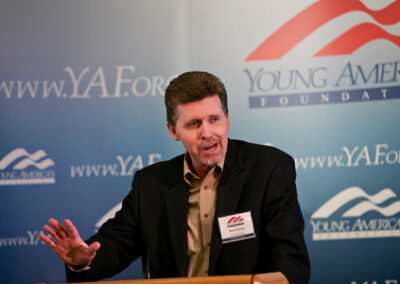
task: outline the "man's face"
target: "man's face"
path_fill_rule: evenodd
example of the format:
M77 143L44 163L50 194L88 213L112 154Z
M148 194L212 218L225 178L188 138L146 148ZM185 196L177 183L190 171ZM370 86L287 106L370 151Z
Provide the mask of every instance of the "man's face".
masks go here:
M173 139L177 141L181 141L186 150L190 156L192 163L192 169L198 176L202 177L215 165L222 160L226 153L228 141L229 120L229 116L224 114L219 97L216 95L207 97L202 100L178 105L176 111L177 118L175 127L167 123L168 128Z

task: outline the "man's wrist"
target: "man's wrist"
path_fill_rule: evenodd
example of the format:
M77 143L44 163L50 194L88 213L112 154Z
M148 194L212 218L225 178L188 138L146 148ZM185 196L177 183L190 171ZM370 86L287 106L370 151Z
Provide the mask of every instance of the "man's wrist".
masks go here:
M91 269L91 267L90 266L92 261L91 260L88 264L82 265L74 265L66 264L69 269L74 272L78 272L77 273Z

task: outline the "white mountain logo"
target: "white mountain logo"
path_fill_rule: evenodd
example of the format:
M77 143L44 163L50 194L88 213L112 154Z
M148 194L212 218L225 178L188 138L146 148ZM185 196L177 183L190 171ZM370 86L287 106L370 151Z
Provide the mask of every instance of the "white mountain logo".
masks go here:
M312 214L310 222L312 227L312 237L314 241L321 240L329 240L350 239L371 238L400 237L400 219L398 215L400 211L400 201L397 197L396 193L390 188L385 188L372 195L367 194L361 187L353 186L345 189L334 196L326 202ZM371 213L366 215L369 211Z
M17 148L7 154L4 158L0 160L0 185L15 185L38 184L50 184L55 183L55 173L53 169L48 169L56 165L54 161L47 157L47 153L43 150L39 150L31 154L22 148Z
M368 200L362 201L345 212L341 217L359 217L369 211L376 211L385 216L392 216L400 212L400 201L395 201L389 205L385 207L380 207L377 205L381 204L390 199L396 197L396 195L390 188L383 189L379 192L374 195L369 195L363 190L359 187L349 187L336 195L329 200L318 209L312 216L312 218L328 218L335 212L343 206L349 202L358 198L363 198Z
M4 157L0 162L0 170L4 170L11 164L21 158L24 158L19 162L13 166L13 169L18 170L26 169L27 167L32 166L36 167L38 169L42 170L55 165L51 159L47 158L38 163L39 160L46 157L47 155L45 151L41 150L38 151L33 154L29 154L25 149L21 148L17 148Z

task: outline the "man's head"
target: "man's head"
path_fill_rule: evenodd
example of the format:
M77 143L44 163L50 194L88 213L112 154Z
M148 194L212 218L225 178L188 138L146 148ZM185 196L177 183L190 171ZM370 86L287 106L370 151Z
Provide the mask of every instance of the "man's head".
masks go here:
M176 109L177 105L198 101L210 96L217 95L220 100L222 109L227 117L228 113L228 107L226 91L224 85L219 78L209 73L200 71L185 72L171 81L168 86L165 93L165 103L167 114L167 122L174 127L177 119Z
M181 141L190 157L190 164L193 171L202 178L214 166L224 159L227 150L229 123L226 92L222 83L217 77L205 72L189 72L183 74L171 82L166 91L166 103L168 120L167 125L173 139L177 141Z

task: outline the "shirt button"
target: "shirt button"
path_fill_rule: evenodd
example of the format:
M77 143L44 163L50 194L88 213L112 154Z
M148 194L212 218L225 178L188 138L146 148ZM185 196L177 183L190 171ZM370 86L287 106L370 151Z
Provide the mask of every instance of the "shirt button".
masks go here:
M207 186L204 186L205 189L207 189Z
M204 217L207 218L208 216L207 212L205 215L204 213Z
M211 243L209 242L207 242L207 246L210 247Z

